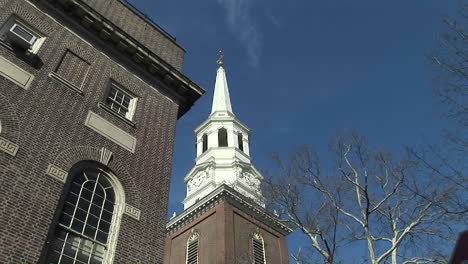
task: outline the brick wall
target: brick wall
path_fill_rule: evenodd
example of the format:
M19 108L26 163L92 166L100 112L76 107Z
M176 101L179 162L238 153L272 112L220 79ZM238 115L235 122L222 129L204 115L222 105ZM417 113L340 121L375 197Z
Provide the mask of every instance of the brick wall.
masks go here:
M181 71L183 64L183 59L185 52L183 48L176 43L173 39L157 29L140 16L136 15L135 12L122 3L122 0L82 0L87 4L92 7L104 16L129 34L167 62L180 71Z
M46 40L38 53L39 63L33 63L4 45L0 45L0 55L35 77L31 85L27 90L0 76L0 118L2 122L1 136L19 146L15 157L0 150L0 263L36 263L40 257L64 184L46 173L49 164L54 164L66 170L80 160L99 160L99 149L104 147L114 153L108 166L124 185L127 203L141 210L141 217L139 221L123 214L115 255L115 263L161 263L163 255L163 241L165 234L166 213L178 106L175 100L160 92L163 85L160 81L142 73L130 63L110 51L105 45L81 30L79 25L58 14L41 1L9 0L0 0L0 26L13 14L46 35ZM103 102L110 78L116 81L138 97L138 102L132 126L99 106L99 102ZM67 50L72 52L89 63L89 71L81 87L82 95L48 75L56 71ZM135 138L137 142L135 153L130 152L84 125L89 110L96 113ZM62 68L61 75L74 76L68 71L75 71L73 67Z
M228 201L225 200L220 202L211 209L200 215L175 232L168 235L166 239L164 264L178 264L186 262L187 248L187 241L191 234L195 231L199 233L199 246L198 255L200 263L238 264L249 263L253 263L253 249L252 240L254 232L259 232L264 240L266 263L283 264L289 264L286 237L260 221L233 205Z

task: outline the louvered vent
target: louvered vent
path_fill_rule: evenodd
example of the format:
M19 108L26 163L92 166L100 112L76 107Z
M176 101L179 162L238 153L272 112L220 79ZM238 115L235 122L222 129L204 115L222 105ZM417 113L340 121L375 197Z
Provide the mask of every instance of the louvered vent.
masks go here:
M187 264L198 264L198 239L195 240L190 242L189 241L187 252Z
M253 239L253 246L254 260L254 264L265 264L265 259L264 250L263 241L255 239Z

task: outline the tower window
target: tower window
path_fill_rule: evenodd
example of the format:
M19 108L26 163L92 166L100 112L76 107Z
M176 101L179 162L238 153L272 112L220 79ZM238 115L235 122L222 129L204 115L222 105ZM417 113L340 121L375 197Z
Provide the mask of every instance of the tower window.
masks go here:
M259 233L255 233L252 240L253 242L253 256L254 264L265 264L265 258L264 241L262 237Z
M228 146L227 135L227 130L224 128L220 128L218 131L218 146L221 147L226 147Z
M199 238L199 234L196 232L194 232L189 238L187 244L187 259L186 263L189 264L198 264L198 256Z
M240 132L238 135L238 148L242 151L244 151L243 144L243 136Z
M202 137L202 153L206 151L207 151L208 147L208 138L207 134L204 134Z
M60 212L60 217L52 238L49 240L50 244L47 250L46 263L55 263L59 264L78 263L99 264L110 258L109 251L109 238L112 231L112 225L116 225L115 221L116 194L114 188L105 172L96 167L86 167L77 171L77 173L71 174L72 178L69 189L65 196Z

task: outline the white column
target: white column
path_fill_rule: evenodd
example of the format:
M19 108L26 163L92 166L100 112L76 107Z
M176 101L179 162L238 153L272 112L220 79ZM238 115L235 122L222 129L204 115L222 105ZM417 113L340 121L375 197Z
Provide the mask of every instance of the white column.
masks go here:
M218 136L217 129L210 131L206 134L208 134L208 149L214 147L218 147Z
M243 135L243 139L244 143L243 145L244 149L244 153L248 155L249 157L250 155L249 141L248 134L246 133L244 134Z
M197 137L196 146L196 155L197 157L201 155L202 153L202 149L203 145L202 136L198 138Z

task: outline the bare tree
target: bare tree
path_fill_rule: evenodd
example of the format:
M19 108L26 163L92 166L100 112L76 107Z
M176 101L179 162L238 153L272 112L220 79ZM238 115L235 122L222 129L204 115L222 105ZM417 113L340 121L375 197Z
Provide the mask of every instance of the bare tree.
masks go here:
M447 133L447 137L454 145L459 150L464 154L468 153L468 32L467 27L468 23L468 2L465 0L461 0L460 5L459 15L456 19L446 16L443 21L447 28L447 32L440 35L440 45L431 56L431 59L438 71L438 75L436 79L436 94L448 108L446 114L449 119L455 121L457 129Z
M326 194L316 190L316 185L310 183L310 178L318 178L321 172L317 155L309 148L300 148L289 160L283 160L277 155L273 155L272 159L276 162L278 169L275 173L278 177L266 177L265 187L265 191L272 209L288 223L302 231L306 236L314 252L318 253L320 257L326 263L335 263L335 256L338 248L345 243L346 238L340 236L345 233L339 231L340 215ZM304 264L311 263L312 257L310 255L311 251L300 249L297 254L293 254L293 259L298 263Z
M466 216L466 211L452 205L453 197L462 194L461 186L443 179L433 170L429 170L418 160L409 155L399 159L393 158L391 154L383 150L373 151L368 148L363 138L353 133L349 136L339 138L331 145L336 161L335 165L324 166L313 151L308 146L295 151L286 162L280 158L276 158L279 168L275 173L271 173L265 189L273 209L280 213L284 220L290 222L303 232L309 240L312 249L322 258L324 263L335 263L340 260L349 263L349 257L340 256L338 249L352 245L365 247L367 251L366 261L375 264L390 263L394 264L441 263L446 261L437 249L443 250L442 245L434 249L430 244L441 245L446 244L446 240L452 238L451 222Z

